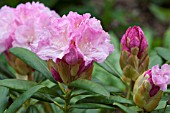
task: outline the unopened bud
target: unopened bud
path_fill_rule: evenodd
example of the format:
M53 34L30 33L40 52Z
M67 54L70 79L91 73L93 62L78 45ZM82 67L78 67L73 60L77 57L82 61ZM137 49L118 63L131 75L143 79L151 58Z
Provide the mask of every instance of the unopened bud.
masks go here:
M124 76L125 76L133 80L134 81L145 71L148 69L149 60L148 51L148 44L145 37L143 32L139 26L133 26L135 27L130 27L123 36L121 40L121 48L122 50L120 58L120 64L121 68L123 71Z

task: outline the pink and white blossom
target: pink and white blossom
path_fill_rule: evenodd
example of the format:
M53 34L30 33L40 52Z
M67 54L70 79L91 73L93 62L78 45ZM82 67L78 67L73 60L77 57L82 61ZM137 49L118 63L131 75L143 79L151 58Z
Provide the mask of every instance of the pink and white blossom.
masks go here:
M149 76L148 80L151 85L151 89L149 93L151 95L149 96L154 96L159 90L166 91L167 89L167 87L170 83L170 65L166 64L165 64L160 67L162 68L159 68L159 65L156 65L154 66L149 70L145 72L144 76L148 76L147 75Z
M39 56L44 60L53 59L55 62L57 58L62 59L65 55L69 53L71 49L70 47L74 47L78 53L84 60L86 65L87 65L93 61L102 62L106 59L109 54L114 51L113 45L110 44L110 37L108 33L104 31L101 25L100 21L94 18L90 18L90 14L86 14L80 15L78 13L74 12L70 12L67 16L64 15L63 17L59 18L52 18L51 21L50 25L48 27L49 33L50 31L51 36L47 41L46 39L46 44L41 45L42 41L38 44L40 45L36 53ZM48 50L49 54L45 54ZM75 46L70 46L73 45Z
M0 11L0 18L1 16L0 21L0 53L1 53L6 50L10 48L12 45L11 46L12 41L12 37L13 37L16 26L15 22L14 24L15 18L14 9L7 6L5 6L1 8Z
M154 84L160 87L160 90L164 91L167 90L167 85L169 85L170 83L170 65L166 64L165 64L160 67L162 68L159 68L159 65L157 65L153 67L152 68L152 80Z
M26 48L33 51L33 49L37 48L38 44L39 41L44 40L44 39L49 37L50 35L50 34L46 27L47 27L50 21L50 18L54 17L58 18L59 16L58 14L46 7L42 4L37 2L35 3L36 2L29 3L29 2L25 4L20 4L16 7L15 12L16 17L15 20L17 24L17 26L16 30L14 34L13 40L14 40L12 44L13 44L13 47L21 47Z

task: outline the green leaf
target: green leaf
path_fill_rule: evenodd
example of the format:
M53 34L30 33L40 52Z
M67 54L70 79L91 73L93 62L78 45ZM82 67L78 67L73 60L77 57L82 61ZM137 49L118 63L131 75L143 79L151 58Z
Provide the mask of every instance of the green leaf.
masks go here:
M152 46L153 40L153 31L152 30L148 28L144 28L143 30L147 41L149 46L148 47L149 52L150 51Z
M17 98L15 100L10 106L6 112L7 113L15 113L20 106L22 106L23 103L28 99L35 93L42 88L46 86L40 85L36 85L38 86L35 86L31 88L22 94Z
M9 97L9 89L5 87L1 86L0 87L0 113L3 113L5 110L7 106Z
M110 93L102 86L101 85L91 81L89 80L79 79L70 83L69 87L74 87L82 89L87 90L91 92L92 92L106 96L110 96Z
M153 13L155 17L159 19L161 21L165 22L169 22L170 18L170 10L166 8L163 8L153 4L151 4L149 8L152 13Z
M170 26L166 31L164 35L163 42L164 47L169 48L170 48L170 38L169 40L170 36Z
M36 85L37 85L37 83L32 81L23 80L15 79L3 79L5 80L0 80L0 86L4 86L17 91L23 91L27 90L32 87Z
M38 108L32 105L30 105L27 109L25 113L39 113L39 110L37 109Z
M157 54L154 50L153 53L152 51L150 56L149 63L149 69L156 65L157 64L161 65L163 62L162 58L159 56Z
M71 108L86 109L102 109L100 108L105 109L116 109L113 107L101 104L87 103L83 103L81 104L77 104L71 105Z
M166 105L167 101L160 101L158 105L155 109L156 110L164 109Z
M0 74L1 72L4 76L5 74L7 78L15 78L15 75L9 71L6 65L4 65L1 61L0 63Z
M117 106L121 109L126 113L137 113L137 111L131 109L119 103L113 103L113 105Z
M170 61L170 49L165 48L161 47L157 47L156 50L156 51L158 54L159 55L163 58L168 61Z
M19 58L27 64L38 71L42 73L45 77L54 82L55 82L55 81L52 76L49 70L46 62L42 60L34 53L24 48L15 47L17 48L12 48L9 50L11 53Z
M112 96L108 97L100 96L89 96L91 97L87 97L82 99L76 102L79 103L94 103L107 104L111 104L115 102L127 104L131 104L132 106L133 102L129 100L128 100L125 98L118 96Z
M124 84L120 79L120 78L117 77L112 74L108 73L107 71L95 64L94 67L93 72L92 76L93 74L93 77L97 78L102 84L103 85L107 87L104 88L108 89L109 88L107 86L114 87L111 89L116 88L118 89L122 92L126 90L126 86ZM109 90L110 92L110 87Z
M170 89L169 89L164 92L169 93L170 93Z
M24 80L12 79L3 79L5 80L0 80L0 86L4 86L9 88L15 91L17 91L21 93L24 91L26 91L30 89L30 88L35 86L39 84L38 83L31 81ZM46 97L47 94L52 96L54 97L58 97L59 95L57 92L47 87L43 87L45 88L40 89L37 93L33 95L33 98L35 98L39 100L50 102L52 102L47 98Z

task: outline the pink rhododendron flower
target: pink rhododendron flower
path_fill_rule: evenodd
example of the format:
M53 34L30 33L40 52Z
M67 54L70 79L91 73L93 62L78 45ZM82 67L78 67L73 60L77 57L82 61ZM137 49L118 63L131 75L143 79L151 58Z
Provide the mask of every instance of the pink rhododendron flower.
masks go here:
M113 50L113 45L110 44L110 38L109 34L104 31L101 26L100 21L94 18L90 18L90 14L88 14L80 15L74 12L70 12L67 16L64 15L63 17L59 18L51 19L51 23L48 27L49 33L50 31L51 37L47 40L45 45L40 44L42 43L41 41L39 45L43 45L39 48L36 53L43 59L47 60L52 58L55 62L57 58L61 58L70 51L69 45L73 43L74 43L74 47L77 51L82 56L86 63L87 66L87 64L93 62L91 61L103 62L106 58ZM49 54L45 54L48 49Z
M90 18L90 14L86 14L80 15L78 13L74 12L70 12L67 16L64 15L63 17L59 18L51 18L50 23L47 27L48 30L50 34L50 37L45 40L39 41L38 46L35 52L39 57L45 60L48 60L53 59L53 64L51 60L48 62L50 69L52 72L52 74L56 80L68 84L72 81L77 79L80 78L90 79L91 77L92 72L93 64L94 61L99 62L103 62L110 53L114 51L113 45L110 44L110 37L108 33L104 31L100 23L100 21L94 18Z
M148 79L152 87L151 88L150 92L150 96L153 96L160 90L164 91L167 90L167 85L170 84L170 65L166 64L165 64L160 67L162 68L159 68L159 65L156 65L154 66L149 70L145 72L144 76L147 76L148 74L149 78Z
M160 87L160 90L164 91L167 90L167 85L170 84L170 65L166 64L165 64L160 67L162 68L159 68L159 65L157 65L153 67L152 67L151 71L152 69L152 80L154 84Z
M36 2L29 3L29 2L25 4L21 4L16 7L15 11L16 17L16 21L17 25L18 25L14 34L15 34L13 43L13 47L23 47L28 49L34 51L35 47L36 49L38 45L38 42L49 37L50 35L49 31L45 28L48 26L50 19L50 18L55 17L59 17L58 14L53 11L50 11L50 9L46 7L42 4L37 2L35 3Z
M12 45L11 46L12 40L12 38L14 34L13 33L15 29L16 25L14 22L15 18L14 9L6 6L5 6L1 8L0 11L0 18L1 16L0 21L0 53L6 50L7 49L9 49Z
M138 26L132 26L134 27L129 27L126 32L123 36L121 40L122 50L122 51L125 50L129 52L130 53L131 53L131 49L135 47L139 48L138 56L140 59L142 54L148 46L148 44L145 37L143 32L141 28Z

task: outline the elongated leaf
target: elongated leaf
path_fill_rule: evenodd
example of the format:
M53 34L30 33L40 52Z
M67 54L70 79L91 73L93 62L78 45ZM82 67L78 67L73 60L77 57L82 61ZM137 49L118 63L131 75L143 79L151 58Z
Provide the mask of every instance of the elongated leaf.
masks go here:
M107 104L111 104L115 102L127 104L133 104L133 102L122 97L118 96L112 96L108 97L100 96L89 96L91 97L87 97L82 99L77 102L78 103L96 103Z
M36 85L37 85L37 83L32 81L23 80L13 79L3 79L5 80L0 80L0 86L4 86L14 90L22 91L27 90L32 87Z
M150 10L154 15L156 17L161 21L165 22L169 22L170 16L170 10L167 8L163 8L153 4L151 4L149 8Z
M31 88L25 92L17 98L16 99L10 106L6 112L7 113L15 113L20 106L28 99L35 93L42 88L46 86L40 85L36 85L38 86L35 86Z
M0 87L0 113L3 113L6 108L6 107L8 103L9 95L8 97L9 93L9 89L5 87L1 86Z
M25 113L39 113L39 110L37 109L38 108L32 105L28 107Z
M110 93L102 86L101 85L91 81L82 79L78 79L80 80L72 81L74 82L70 83L69 87L74 87L87 90L91 92L97 93L105 96L110 96Z
M0 63L0 73L4 74L4 76L5 74L7 78L15 78L15 75L9 71L7 67L1 62Z
M170 26L166 31L164 35L163 42L164 47L170 48L170 38L169 40L170 36Z
M110 106L101 104L87 103L83 103L81 104L77 104L71 105L71 108L86 109L97 109L101 108L108 109L115 109L115 108Z
M156 50L156 51L158 54L159 55L163 58L168 61L170 61L170 49L165 48L161 47L157 47Z
M53 78L52 77L52 76L47 66L47 63L39 58L36 54L26 49L17 47L15 48L11 48L9 51L13 54L19 58L27 64L38 71L42 73L45 77L54 82L55 82Z
M149 69L153 67L153 66L157 64L161 65L163 62L162 58L158 55L157 54L154 50L150 56L149 65Z
M113 103L113 105L117 106L121 109L126 113L137 113L137 111L131 109L119 103Z
M24 91L28 90L32 87L38 85L38 83L31 81L24 80L14 79L3 79L5 80L0 80L0 86L4 86L16 91ZM43 88L38 91L39 93L48 94L55 96L58 96L58 93L55 91L54 91L47 87L45 87Z

